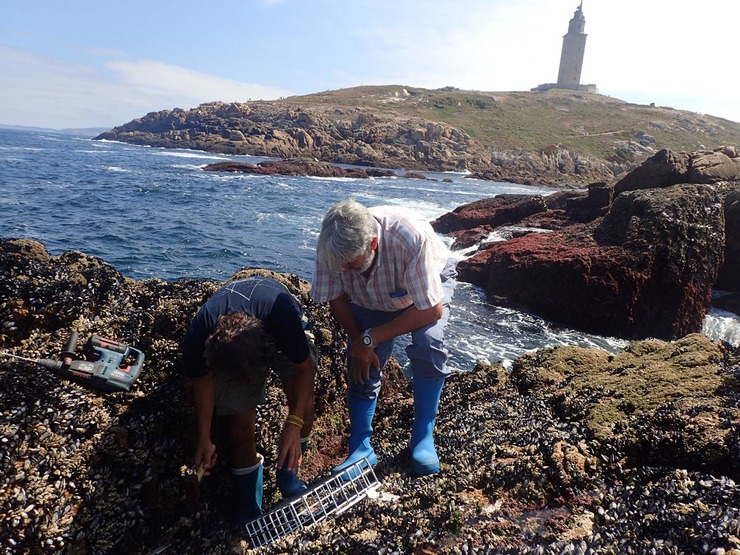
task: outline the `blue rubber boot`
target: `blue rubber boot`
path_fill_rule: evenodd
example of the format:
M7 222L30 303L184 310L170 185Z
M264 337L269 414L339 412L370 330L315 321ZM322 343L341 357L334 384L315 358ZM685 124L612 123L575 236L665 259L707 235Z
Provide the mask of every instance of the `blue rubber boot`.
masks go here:
M335 474L342 472L348 467L366 457L371 465L377 464L378 459L370 443L370 439L373 431L372 422L377 402L377 397L368 399L356 396L349 392L347 398L351 429L348 447L349 454L346 460L331 471ZM355 478L351 474L349 478Z
M297 471L289 471L281 468L277 468L276 473L276 480L283 499L289 499L299 494L307 488L306 484L297 477ZM301 448L302 454L305 454L308 442L307 439L301 441Z
M433 379L414 377L413 381L414 401L414 421L411 434L410 447L413 472L418 475L436 474L440 469L439 459L434 445L433 432L440 400L445 379Z
M260 516L262 512L263 482L263 456L258 454L259 462L255 465L251 467L240 469L232 469L236 501L236 521L238 525L243 527L249 522Z

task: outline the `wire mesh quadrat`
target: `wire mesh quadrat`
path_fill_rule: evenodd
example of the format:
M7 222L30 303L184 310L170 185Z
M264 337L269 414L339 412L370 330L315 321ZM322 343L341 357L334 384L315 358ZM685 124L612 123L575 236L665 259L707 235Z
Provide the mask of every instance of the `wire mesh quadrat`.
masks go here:
M331 476L311 486L301 496L278 505L258 518L246 524L246 531L253 546L258 547L267 545L288 534L306 528L327 518L341 513L368 496L369 492L378 488L380 484L372 468L366 459L361 459L340 473Z

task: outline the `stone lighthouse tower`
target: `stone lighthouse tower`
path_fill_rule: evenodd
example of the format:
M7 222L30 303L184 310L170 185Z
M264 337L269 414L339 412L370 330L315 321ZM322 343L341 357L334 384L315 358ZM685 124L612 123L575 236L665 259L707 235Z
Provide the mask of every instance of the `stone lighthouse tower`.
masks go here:
M595 84L581 85L580 81L585 51L586 36L585 31L585 19L582 8L582 0L576 10L573 17L570 21L567 34L563 36L561 55L557 83L544 83L530 91L545 92L552 89L564 89L580 91L591 93L599 93Z
M585 27L585 18L583 14L582 1L570 21L567 34L563 36L563 41L557 83L558 86L564 86L568 88L577 88L580 83L581 72L583 63L587 35L584 31Z

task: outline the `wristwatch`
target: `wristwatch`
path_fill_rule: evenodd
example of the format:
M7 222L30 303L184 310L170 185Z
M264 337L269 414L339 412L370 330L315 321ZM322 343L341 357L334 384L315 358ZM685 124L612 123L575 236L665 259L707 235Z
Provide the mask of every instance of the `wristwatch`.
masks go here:
M375 344L373 339L370 333L371 328L367 328L369 329L365 330L362 336L362 341L364 345L371 348L375 348Z

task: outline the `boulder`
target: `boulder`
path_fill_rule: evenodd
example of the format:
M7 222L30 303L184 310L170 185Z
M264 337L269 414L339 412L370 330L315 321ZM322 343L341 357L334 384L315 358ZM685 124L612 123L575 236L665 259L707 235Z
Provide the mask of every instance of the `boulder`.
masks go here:
M713 185L725 204L725 230L726 236L725 263L719 275L716 288L740 292L740 222L738 196L740 189L740 157L735 147L727 146L710 151L700 151L692 153L674 153L669 150L662 150L618 182L614 187L614 197L631 190L665 187L680 183L705 184Z
M452 212L443 215L431 223L433 227L438 233L447 233L458 230L472 228L485 225L496 226L517 222L529 215L545 211L547 207L544 197L527 195L500 195L489 199L484 199L460 206Z
M725 254L725 262L722 268L716 284L717 289L732 291L740 291L740 189L729 193L725 198L725 231L726 235Z
M481 243L489 236L493 229L490 225L483 225L472 229L460 230L447 234L454 239L450 249L454 250L461 250L476 246Z
M711 292L724 259L724 220L721 200L710 186L683 185L665 189L653 189L626 193L617 198L607 216L590 224L573 226L550 234L533 234L489 247L487 291L490 300L495 303L532 311L550 320L591 333L628 338L655 337L669 340L700 330L711 300Z
M715 183L723 181L738 181L740 174L740 160L734 147L724 147L715 151L703 153L691 157L691 163L688 173L688 183Z
M532 234L493 245L468 261L476 264L466 271L480 279L485 276L484 286L491 303L533 312L549 320L581 330L608 336L637 336L632 312L636 299L649 281L650 273L649 261L616 245L600 245L595 241L593 225L581 224L562 231L545 234Z
M605 183L601 182L588 185L586 197L577 196L566 201L567 212L576 220L582 222L588 222L606 214L610 207L613 187Z
M688 182L689 153L675 153L669 149L663 149L648 159L640 166L618 181L613 188L615 197L623 192L645 188L663 187Z
M662 150L615 184L595 182L584 191L563 191L542 197L513 196L485 199L462 206L432 222L436 230L454 237L453 248L478 249L458 264L458 279L486 288L492 303L520 308L583 331L628 338L656 337L669 339L700 330L710 304L712 288L740 292L740 159L734 147L724 147L711 151L684 153Z
M611 191L610 187L597 182L586 191L560 191L544 196L518 195L503 195L466 204L432 222L433 228L442 233L444 229L455 229L447 234L454 239L452 250L468 249L478 244L478 251L471 256L459 262L457 267L459 280L486 288L489 270L488 265L491 254L489 249L494 243L485 241L495 231L499 241L504 241L534 233L559 230L592 219L607 210Z
M669 149L663 149L647 160L641 165L616 183L614 190L615 197L624 192L637 189L663 187L682 183L711 184L726 181L740 181L740 158L734 147L722 147L712 151L700 151L692 153L675 153Z

